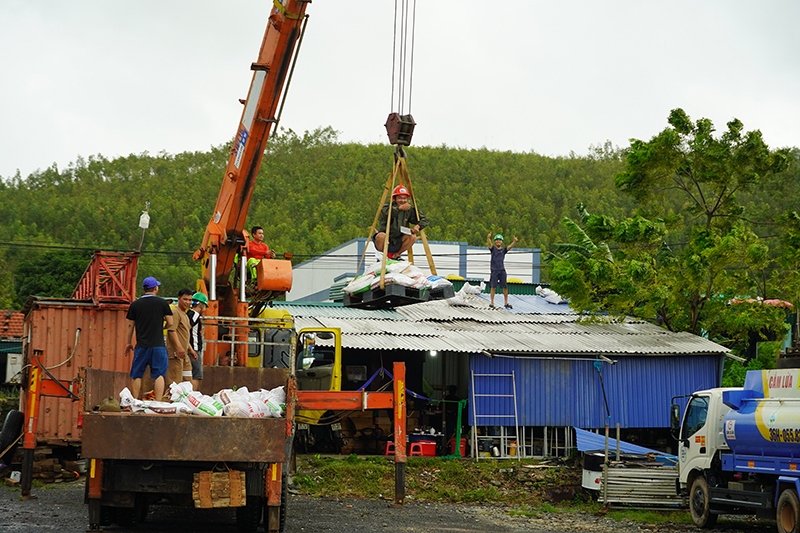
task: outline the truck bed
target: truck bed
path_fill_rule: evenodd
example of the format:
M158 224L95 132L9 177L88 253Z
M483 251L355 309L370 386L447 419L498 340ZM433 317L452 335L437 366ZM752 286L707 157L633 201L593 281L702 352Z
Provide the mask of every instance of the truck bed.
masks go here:
M89 458L164 461L216 461L239 462L284 462L288 457L287 444L289 440L291 425L287 418L246 418L100 412L92 410L103 398L112 397L118 398L119 391L131 381L126 373L87 368L85 382L82 455ZM201 390L207 394L226 388L247 386L250 390L288 385L288 372L284 369L229 367L205 367Z

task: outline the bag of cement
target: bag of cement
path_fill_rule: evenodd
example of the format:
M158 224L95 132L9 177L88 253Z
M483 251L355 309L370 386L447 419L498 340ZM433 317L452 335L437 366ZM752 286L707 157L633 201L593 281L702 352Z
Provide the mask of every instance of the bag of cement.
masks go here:
M180 383L173 382L168 388L168 393L172 402L176 402L181 401L182 397L193 391L193 387L191 381L185 381Z
M409 287L415 287L417 281L412 278L401 273L395 273L392 278L392 283L398 285Z
M195 391L193 391L183 397L182 402L187 405L192 409L193 414L204 416L223 416L224 407L220 401Z
M484 282L481 282L480 286L472 285L468 283L464 284L459 292L465 294L480 294L485 286Z
M247 401L250 393L246 387L242 387L235 390L231 389L224 389L215 394L214 397L221 401L224 406L234 401Z
M411 264L405 261L398 261L388 260L386 268L387 272L397 273L401 273Z
M405 268L400 272L410 277L415 278L422 276L428 277L423 270L416 266L408 262L404 262Z
M370 287L374 290L375 289L380 288L380 277L378 274L373 280ZM384 278L385 285L392 284L395 274L387 273Z
M355 277L343 290L349 294L357 294L369 290L372 282L374 278L374 274L369 274Z
M131 393L126 386L120 393L120 405L121 409L127 411L135 413L138 412L142 412L145 410L144 401L134 398Z
M428 277L429 286L433 289L443 288L445 287L452 286L452 283L447 279L432 275Z
M265 410L265 416L272 417L280 417L284 416L285 409L286 395L283 385L270 390L263 389L253 392L252 395L253 399L263 405Z
M182 403L175 403L155 401L144 401L145 408L144 412L148 414L183 414L187 415L192 414L192 410L186 405Z
M238 417L249 417L250 410L249 403L250 394L246 386L236 390L228 389L224 389L215 395L223 405L223 413L225 416Z
M173 402L180 402L188 406L191 410L193 414L204 416L222 416L224 407L221 401L212 397L204 395L197 391L193 391L191 382L187 381L179 384L173 382L170 388L170 397Z

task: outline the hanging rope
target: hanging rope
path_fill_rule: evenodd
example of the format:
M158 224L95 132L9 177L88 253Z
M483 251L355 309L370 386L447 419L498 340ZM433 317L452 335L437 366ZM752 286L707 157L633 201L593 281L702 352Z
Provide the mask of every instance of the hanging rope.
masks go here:
M386 264L390 239L391 218L392 214L390 194L397 182L408 189L412 199L417 219L420 219L418 203L413 191L413 187L406 163L406 153L399 145L396 149L393 168L388 178L372 224L369 229L368 242L379 230L377 226L381 212L388 199L390 206L388 213L386 226L380 229L386 234L382 251L378 250L382 253L380 283L380 288L385 289ZM424 229L419 231L430 269L432 275L438 275L436 269ZM357 269L360 272L365 260L367 246L365 246ZM410 264L414 264L412 248L407 249Z

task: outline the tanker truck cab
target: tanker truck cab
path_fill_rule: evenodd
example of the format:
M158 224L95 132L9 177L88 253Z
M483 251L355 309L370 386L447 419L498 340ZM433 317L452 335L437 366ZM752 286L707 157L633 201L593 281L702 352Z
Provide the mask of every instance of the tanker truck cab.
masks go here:
M672 417L674 429L679 429L678 440L678 453L680 464L680 475L679 480L682 487L687 488L691 486L692 478L708 470L718 451L728 450L723 431L725 415L731 409L722 403L722 394L725 389L720 388L696 392L689 398L682 422L678 426L679 406L674 403Z
M682 419L678 405L672 404L671 425L677 432L679 463L678 493L687 495L692 521L701 528L713 527L719 514L753 514L761 518L776 519L778 533L800 533L800 399L800 369L748 370L743 388L722 388L699 391L691 395Z

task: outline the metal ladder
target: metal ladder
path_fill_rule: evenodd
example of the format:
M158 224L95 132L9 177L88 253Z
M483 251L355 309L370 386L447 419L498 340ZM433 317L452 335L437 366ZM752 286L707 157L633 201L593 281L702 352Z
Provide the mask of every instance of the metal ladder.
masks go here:
M524 453L525 447L521 441L518 420L516 386L515 374L512 370L511 374L478 374L471 372L472 385L471 389L472 419L471 444L473 457L477 460L481 459L478 449L479 440L493 441L496 439L500 439L500 453L496 456L490 453L488 457L484 456L483 458L506 458L513 457L519 460ZM500 426L501 432L500 436L480 435L476 434L479 424L479 420L488 418L514 418L515 435L507 434L507 426ZM513 414L499 413L489 413L479 412L479 403L475 398L511 398L513 405ZM510 379L512 394L496 394L477 391L476 378L484 378L477 381L481 382L490 379L505 380ZM512 440L517 442L515 456L509 455L507 451Z

